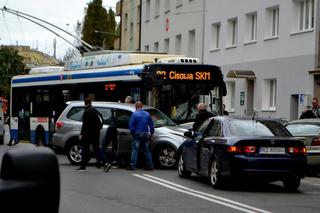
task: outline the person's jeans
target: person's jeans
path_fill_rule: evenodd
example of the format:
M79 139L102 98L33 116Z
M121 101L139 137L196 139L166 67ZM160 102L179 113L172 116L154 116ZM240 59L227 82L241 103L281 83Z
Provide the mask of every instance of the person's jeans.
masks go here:
M138 157L139 146L142 146L146 160L146 166L153 168L152 157L148 147L149 137L150 137L148 133L135 133L137 134L133 135L132 146L131 161L130 165L132 168L136 168Z

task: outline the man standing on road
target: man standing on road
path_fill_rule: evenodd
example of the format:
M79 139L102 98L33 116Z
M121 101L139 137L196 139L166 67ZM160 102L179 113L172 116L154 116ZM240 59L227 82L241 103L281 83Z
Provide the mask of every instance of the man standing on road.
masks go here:
M146 157L146 165L145 170L152 170L153 168L152 157L150 151L148 147L148 143L154 132L154 126L153 122L149 113L143 110L143 106L142 102L138 101L135 103L136 111L130 116L129 127L133 138L132 143L132 149L130 167L129 165L128 170L135 170L138 158L138 154L139 146L141 145L143 149L145 157Z
M101 167L99 144L100 130L102 128L103 122L103 118L100 112L93 108L92 105L91 99L87 98L85 100L85 108L86 108L83 115L83 122L79 139L81 141L82 145L82 155L81 166L77 170L81 171L85 171L86 170L86 166L89 160L90 150L89 151L90 144L92 144L97 162L96 163L96 167L99 168Z
M193 129L194 131L198 131L199 127L201 126L203 122L209 118L215 116L212 113L207 111L207 105L204 103L200 103L197 105L197 109L198 113L195 119L195 121L193 125Z
M320 119L320 111L319 102L317 97L313 97L312 102L312 111L318 119L319 117Z

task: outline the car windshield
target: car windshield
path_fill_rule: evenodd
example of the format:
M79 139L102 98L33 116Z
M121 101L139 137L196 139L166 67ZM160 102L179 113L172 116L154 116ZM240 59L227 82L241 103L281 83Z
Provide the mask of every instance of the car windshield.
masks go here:
M155 109L145 109L145 111L149 112L153 121L155 128L159 127L168 126L176 126L176 124L169 118L161 112L159 110Z
M273 134L271 130L266 126L260 122L255 120L231 120L229 124L231 134L234 136L273 136L276 134Z
M285 127L291 132L291 134L295 136L296 135L314 134L319 134L320 132L320 126L315 125L311 124L289 124Z
M259 122L260 122L264 125L276 136L283 136L292 137L292 135L288 130L280 121L268 120L259 120Z

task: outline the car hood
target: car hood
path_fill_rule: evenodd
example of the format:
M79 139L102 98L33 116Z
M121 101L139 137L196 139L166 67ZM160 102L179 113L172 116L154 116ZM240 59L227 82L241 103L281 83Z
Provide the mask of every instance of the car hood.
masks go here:
M155 140L158 141L167 142L172 144L176 146L177 149L183 142L184 142L186 138L184 135L185 132L189 130L186 129L178 126L164 126L166 127L162 127L156 128L154 136L155 136Z

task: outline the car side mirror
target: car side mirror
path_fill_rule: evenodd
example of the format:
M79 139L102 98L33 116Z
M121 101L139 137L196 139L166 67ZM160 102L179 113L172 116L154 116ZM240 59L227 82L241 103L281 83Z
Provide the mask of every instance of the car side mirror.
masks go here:
M60 193L60 177L58 161L55 154L51 149L43 147L36 147L28 148L18 147L9 150L5 153L2 160L0 178L0 191L1 209L7 209L11 212L19 212L23 211L28 212L43 212L56 213L59 211Z
M184 136L190 138L194 139L193 138L193 131L191 130L187 130L189 131L184 132Z

